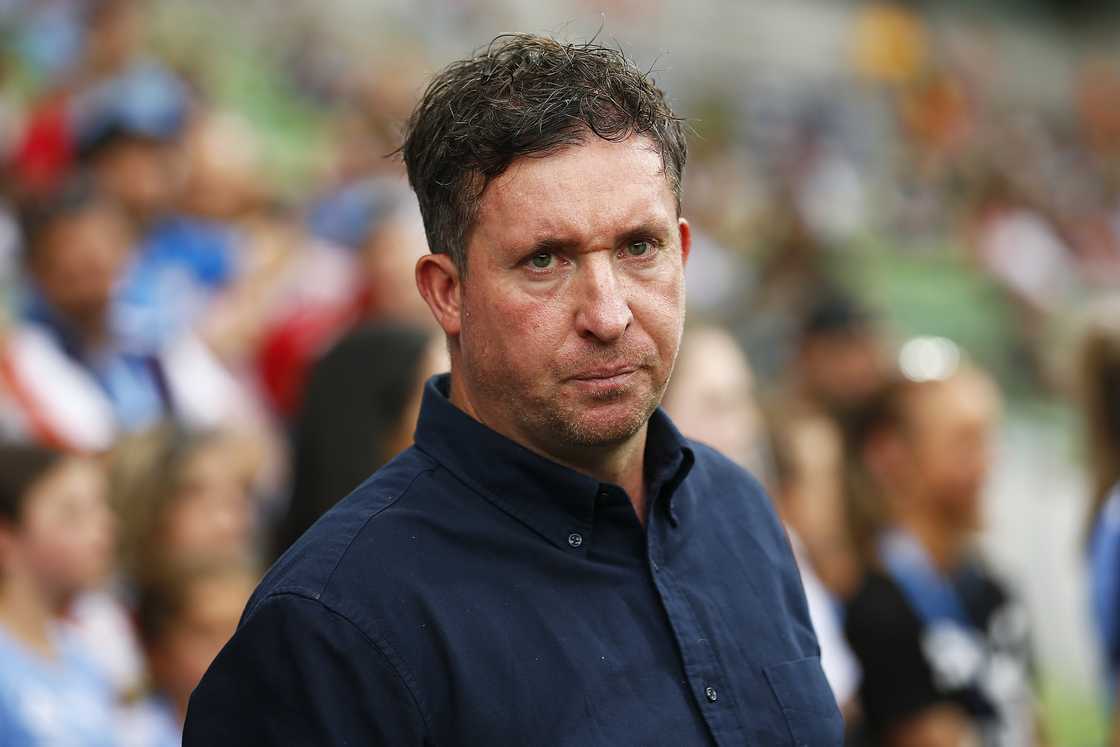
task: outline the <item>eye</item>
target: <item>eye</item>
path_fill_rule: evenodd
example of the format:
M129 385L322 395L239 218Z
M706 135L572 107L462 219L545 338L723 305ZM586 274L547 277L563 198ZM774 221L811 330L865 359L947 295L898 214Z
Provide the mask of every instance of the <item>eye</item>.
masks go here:
M653 246L651 242L646 240L631 241L627 246L625 250L628 255L634 257L643 257L653 252Z
M548 252L541 252L533 255L530 259L530 264L537 269L547 269L552 266L555 258L553 254Z

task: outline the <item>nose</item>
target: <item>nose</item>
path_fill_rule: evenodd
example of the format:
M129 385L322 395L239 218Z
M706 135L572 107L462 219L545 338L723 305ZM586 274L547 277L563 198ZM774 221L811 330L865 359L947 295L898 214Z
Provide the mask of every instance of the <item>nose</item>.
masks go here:
M579 285L579 297L575 320L578 333L583 337L605 342L612 342L620 338L632 322L633 317L625 291L617 276L615 268L609 256L593 255L588 257L581 269L583 276Z

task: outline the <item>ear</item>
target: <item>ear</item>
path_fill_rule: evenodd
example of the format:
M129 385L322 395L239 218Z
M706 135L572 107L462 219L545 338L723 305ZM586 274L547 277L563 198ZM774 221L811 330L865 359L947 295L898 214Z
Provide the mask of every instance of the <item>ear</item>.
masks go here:
M678 219L680 237L682 266L686 266L691 250L691 229L687 220L683 218Z
M432 312L433 316L444 332L449 337L458 335L461 329L461 278L457 267L449 254L444 253L423 255L417 262L415 272L417 288Z

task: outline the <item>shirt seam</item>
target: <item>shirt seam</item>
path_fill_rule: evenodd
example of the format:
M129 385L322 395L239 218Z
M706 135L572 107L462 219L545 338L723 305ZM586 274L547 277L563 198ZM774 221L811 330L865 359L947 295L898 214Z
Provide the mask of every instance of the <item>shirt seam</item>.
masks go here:
M398 666L397 662L400 658L388 643L379 637L374 637L342 611L317 596L309 596L301 589L281 589L272 593L265 601L274 600L284 596L289 596L313 602L327 612L343 621L361 635L375 652L384 660L407 693L423 724L430 744L433 733L432 721L417 692L418 686L410 674L402 670L403 666Z
M337 570L350 551L353 545L371 521L383 512L403 499L408 493L419 478L434 471L435 467L429 467L419 471L411 478L406 486L394 497L372 513L363 521L361 526L352 536L341 551L331 569L322 583L316 596L317 600L330 584Z

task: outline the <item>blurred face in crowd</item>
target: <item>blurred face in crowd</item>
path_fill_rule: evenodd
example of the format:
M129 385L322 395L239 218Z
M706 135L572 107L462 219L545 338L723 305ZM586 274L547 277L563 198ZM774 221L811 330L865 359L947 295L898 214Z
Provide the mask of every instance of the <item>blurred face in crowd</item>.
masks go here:
M103 319L107 311L116 285L123 271L129 255L130 234L123 216L115 209L105 204L92 204L78 213L60 218L44 233L33 253L30 268L38 286L50 305L68 319L81 325L96 324Z
M253 504L246 475L237 451L227 439L220 437L202 442L185 461L180 475L176 494L167 508L160 526L163 539L163 551L169 561L181 561L196 558L245 558L250 550L253 534Z
M124 138L107 146L94 160L93 169L99 188L122 204L133 218L141 222L149 221L171 208L181 191L185 174L184 162L178 143L139 138Z
M255 580L250 574L230 572L190 581L181 613L167 625L157 640L149 646L148 661L155 684L175 704L185 705L191 693L221 649L234 633L243 610L255 586Z
M107 2L102 2L93 15L86 36L86 46L87 62L92 71L108 74L121 68L135 54L141 33L141 20L137 3L133 0L111 0Z
M426 254L428 249L421 216L415 205L409 205L379 224L370 234L359 255L367 287L370 291L373 303L372 312L378 317L419 324L427 327L432 324L431 315L423 299L415 290L414 275L417 260Z
M684 315L683 269L691 245L688 224L677 216L676 204L659 155L647 138L635 137L612 143L590 135L585 142L546 156L519 159L486 187L468 243L466 276L460 279L458 306L435 307L437 317L452 341L452 400L482 422L534 450L561 458L627 442L641 430L662 396L678 350ZM437 255L421 260L447 263L449 258Z
M753 391L753 376L745 356L734 340L726 332L713 328L688 329L673 375L672 384L664 400L665 409L683 434L712 446L742 466L757 469L760 415Z
M818 334L806 340L801 351L801 369L807 394L829 409L846 410L864 401L882 385L885 372L883 353L873 331L861 329Z
M12 573L30 580L46 597L54 608L61 611L75 595L99 582L111 568L114 540L114 523L107 501L107 484L102 468L94 461L82 458L67 458L32 485L25 500L18 525L13 527L0 520L0 546L5 574Z
M920 385L909 396L905 404L905 424L899 439L898 481L906 486L905 495L918 502L917 509L938 519L941 524L963 530L977 529L981 522L981 495L992 460L995 433L1000 407L999 395L994 383L984 374L972 369L963 369L944 381Z
M782 518L800 537L821 580L838 595L845 596L854 591L859 579L859 568L847 530L848 523L843 496L843 453L841 435L831 420L822 416L794 415L792 423L785 424L782 435L786 442L781 446L788 452L789 474L777 490Z

